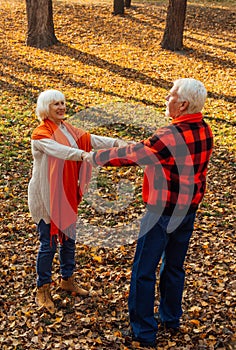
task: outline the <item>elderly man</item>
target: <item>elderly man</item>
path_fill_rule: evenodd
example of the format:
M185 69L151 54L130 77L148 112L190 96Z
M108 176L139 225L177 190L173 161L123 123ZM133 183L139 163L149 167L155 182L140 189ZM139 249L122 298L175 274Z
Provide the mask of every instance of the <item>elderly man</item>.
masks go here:
M156 277L156 269L161 259L159 287L160 291L160 298L158 316L160 324L173 331L178 331L182 312L182 302L185 274L183 266L194 224L196 211L205 191L206 183L207 166L212 152L213 140L211 129L204 120L201 111L204 105L207 94L205 87L199 80L186 78L175 81L166 99L166 113L172 120L170 125L160 128L148 139L135 144L124 147L98 151L93 154L85 154L86 159L100 166L115 166L140 165L145 166L143 183L143 200L146 204L147 210L142 220L133 264L128 304L132 339L140 342L141 346L152 347L156 345L156 335L158 328L158 323L154 314L154 308Z

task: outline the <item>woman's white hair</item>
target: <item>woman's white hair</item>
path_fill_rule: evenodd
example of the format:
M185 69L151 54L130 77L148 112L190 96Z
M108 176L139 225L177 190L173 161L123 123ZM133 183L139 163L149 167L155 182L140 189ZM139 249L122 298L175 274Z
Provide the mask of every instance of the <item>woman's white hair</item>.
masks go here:
M40 95L38 96L36 108L36 114L39 120L41 121L49 117L49 105L57 101L65 101L65 97L63 93L57 90L52 90L54 89L50 90L46 90L40 93Z
M184 78L176 80L175 79L173 87L177 90L178 97L178 101L181 102L188 101L189 105L187 111L188 113L192 114L200 112L203 108L206 100L207 94L206 88L205 87L202 82L199 81L192 78Z

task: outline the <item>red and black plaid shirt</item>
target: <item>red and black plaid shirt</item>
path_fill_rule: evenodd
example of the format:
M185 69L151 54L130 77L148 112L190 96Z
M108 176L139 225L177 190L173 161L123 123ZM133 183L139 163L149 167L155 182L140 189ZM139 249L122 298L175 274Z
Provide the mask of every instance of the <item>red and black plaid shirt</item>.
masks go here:
M146 203L149 210L158 211L165 215L183 215L196 210L203 197L206 186L206 180L207 166L212 152L213 142L213 136L210 128L203 119L201 113L181 116L173 120L171 125L158 129L151 137L144 141L124 147L98 151L94 153L94 162L98 165L102 166L106 165L113 166L136 165L145 166L142 193L144 202Z

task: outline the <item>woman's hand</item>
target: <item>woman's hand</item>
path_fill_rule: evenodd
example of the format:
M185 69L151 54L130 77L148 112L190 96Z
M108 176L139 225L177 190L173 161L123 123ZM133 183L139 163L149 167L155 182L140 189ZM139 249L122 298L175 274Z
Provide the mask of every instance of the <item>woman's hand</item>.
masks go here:
M81 156L81 160L84 161L88 162L92 165L95 166L94 162L93 161L93 153L95 152L82 152Z

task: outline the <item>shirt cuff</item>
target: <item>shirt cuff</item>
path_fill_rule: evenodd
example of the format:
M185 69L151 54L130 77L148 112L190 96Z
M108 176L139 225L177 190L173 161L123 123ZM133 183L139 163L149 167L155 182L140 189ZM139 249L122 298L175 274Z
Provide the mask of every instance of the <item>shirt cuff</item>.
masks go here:
M97 152L94 152L93 155L93 162L97 167L98 165L98 163L96 161L96 156Z

